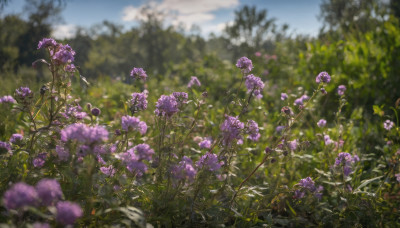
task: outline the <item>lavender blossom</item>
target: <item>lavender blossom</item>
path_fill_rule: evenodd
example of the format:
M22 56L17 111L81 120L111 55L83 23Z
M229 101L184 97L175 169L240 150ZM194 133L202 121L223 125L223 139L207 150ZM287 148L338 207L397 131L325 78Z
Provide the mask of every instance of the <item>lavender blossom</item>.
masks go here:
M197 172L193 166L192 160L186 156L185 156L181 159L183 160L179 162L179 164L172 166L171 171L175 179L179 180L183 180L186 179L190 181L194 180L195 175L196 177Z
M320 119L317 123L318 127L322 128L326 126L327 121L324 119Z
M328 135L324 135L324 139L325 145L329 145L333 143L335 142L329 138L331 137Z
M141 176L146 172L148 168L147 165L142 162L144 160L148 160L149 162L152 158L153 153L154 155L154 150L151 149L149 145L145 144L139 144L126 152L119 155L118 156L126 166L127 169L131 172L136 172L137 176Z
M56 64L61 65L73 62L74 60L75 51L67 44L66 45L58 44L57 47L55 54L52 57L53 59Z
M252 74L251 74L246 77L246 79L245 84L249 93L252 92L255 97L259 98L259 99L263 97L261 93L265 85L264 84L261 79L262 78L257 77Z
M352 157L349 153L348 153L343 152L339 153L337 158L336 158L334 166L336 167L341 166L343 167L343 172L345 176L347 176L352 172L351 165L359 161L359 157L356 155Z
M294 192L294 198L300 199L301 198L305 197L306 193L308 192L313 194L315 198L319 199L319 201L322 197L322 192L324 188L322 186L318 186L318 189L315 185L315 182L310 178L312 177L306 177L308 178L301 179L297 185L300 186L301 189Z
M12 96L8 95L4 96L0 98L0 103L16 103L16 101Z
M26 206L36 206L38 201L38 194L35 189L35 188L29 185L22 182L21 182L14 184L10 189L6 191L3 197L3 202L5 207L9 210L14 209L12 210L16 210L22 208Z
M285 128L285 126L277 126L275 130L276 130L277 133L281 133Z
M68 72L72 73L76 71L76 69L75 65L71 63L71 64L66 65L64 68L65 71Z
M196 166L197 166L200 168L204 167L206 169L213 172L219 170L224 163L223 161L219 162L218 160L218 156L216 154L208 153L207 153L200 158L199 161L196 162Z
M42 223L36 222L33 224L33 228L51 228L51 226L47 223Z
M139 144L127 151L130 153L132 153L137 152L134 154L138 155L138 159L141 160L146 160L150 161L152 158L153 153L154 155L154 150L147 144Z
M255 121L251 120L249 120L246 125L246 133L249 134L248 139L252 140L253 141L258 141L261 135L260 136L258 125Z
M31 90L27 87L21 87L17 89L16 89L15 93L15 97L18 98L16 99L22 101L26 99L29 99L33 97L33 94Z
M281 100L286 100L288 97L289 96L285 93L281 93Z
M191 79L188 84L187 87L190 88L193 86L197 86L199 87L201 86L201 82L199 80L196 76L192 76Z
M344 85L340 85L339 84L338 89L337 91L339 96L343 96L345 91L346 91L346 86Z
M100 170L102 173L110 177L113 177L115 175L116 169L111 165L107 167L101 167Z
M326 72L321 72L321 74L320 72L316 78L316 83L328 83L332 80L331 79L330 75Z
M36 168L40 168L44 166L47 155L47 153L41 153L33 159L33 166Z
M108 140L108 133L106 129L104 127L96 125L97 126L90 127L84 124L80 123L76 123L68 126L61 130L61 139L64 143L70 140L75 140L79 142L83 143L87 145L90 145L102 142Z
M383 124L384 128L389 131L395 126L395 123L389 120L386 120Z
M226 116L226 117L225 121L221 124L220 129L222 131L223 139L222 141L224 145L231 145L231 143L235 140L241 140L243 139L241 135L241 130L244 129L244 123L240 122L241 121L237 118L239 117Z
M131 72L130 75L132 77L136 79L136 78L139 79L143 79L141 80L146 81L147 77L148 77L146 73L142 68L138 68L134 67Z
M91 109L91 114L94 116L99 116L101 112L101 110L100 109L95 107L96 108Z
M202 149L207 148L205 149L210 149L212 144L212 142L211 138L207 138L198 143L199 147Z
M63 191L62 193L61 187L57 180L53 179L43 179L38 182L36 186L36 190L41 201L43 205L48 206L52 205L58 201L62 199Z
M57 145L56 148L56 152L60 161L68 161L68 159L70 155L69 150L64 147L60 145Z
M147 90L143 91L145 92L139 93L132 93L132 98L130 101L131 107L131 111L135 111L134 112L141 110L146 110L147 108L148 103L147 99L148 95L147 94Z
M126 115L128 116L122 116L122 129L128 132L128 131L132 130L134 131L138 131L143 135L146 133L147 129L147 125L144 121L140 121L139 118Z
M7 152L11 150L11 145L9 143L0 141L0 152L4 152L3 151Z
M288 142L288 145L289 149L293 151L297 149L298 145L298 140L296 139L293 140Z
M20 134L13 134L10 138L10 142L13 144L17 144L17 145L21 143L23 139L23 136Z
M249 73L253 68L252 61L246 57L242 57L239 59L238 60L236 64L236 67L240 68L244 73Z
M173 92L173 94L172 94L175 98L178 104L178 108L179 107L183 106L183 104L187 104L188 98L188 94L185 92Z
M50 38L44 38L38 43L38 47L37 49L52 47L53 48L57 46L57 42L54 39Z
M396 174L395 175L396 179L400 184L400 173Z
M81 208L78 204L72 202L66 201L62 202L58 202L56 206L57 211L56 220L58 222L64 225L71 225L75 223L75 221L83 215L83 212Z
M171 117L171 116L179 111L178 107L178 103L175 97L172 95L166 96L168 95L161 95L156 104L156 109L154 112L156 115L161 116Z

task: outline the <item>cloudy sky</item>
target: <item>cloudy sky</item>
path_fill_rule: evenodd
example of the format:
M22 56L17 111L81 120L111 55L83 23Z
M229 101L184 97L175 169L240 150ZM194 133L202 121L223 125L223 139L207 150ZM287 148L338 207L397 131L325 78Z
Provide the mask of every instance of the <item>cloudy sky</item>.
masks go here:
M322 0L112 0L69 0L66 7L62 13L64 22L56 26L53 36L60 38L72 36L74 29L78 26L88 27L106 20L122 25L127 29L136 25L140 16L139 12L146 6L163 13L166 17L166 23L172 25L184 24L188 30L194 23L201 28L201 34L206 38L210 32L219 34L226 24L234 21L234 11L245 5L256 6L260 9L268 9L268 17L273 17L277 19L277 23L281 24L285 23L289 24L290 31L295 34L301 34L316 35L321 25L317 18ZM5 7L2 14L16 13L19 14L23 13L24 0L11 0L9 4Z

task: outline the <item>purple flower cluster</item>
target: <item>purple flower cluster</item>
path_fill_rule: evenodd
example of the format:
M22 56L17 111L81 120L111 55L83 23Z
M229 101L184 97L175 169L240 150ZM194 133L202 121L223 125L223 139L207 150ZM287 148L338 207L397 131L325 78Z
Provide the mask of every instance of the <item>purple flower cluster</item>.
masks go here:
M8 95L4 96L0 98L0 103L16 103L16 101L12 96Z
M386 120L383 124L384 128L389 131L395 126L394 122L390 121L391 120Z
M62 202L58 202L56 206L57 211L56 220L58 222L64 225L71 225L75 223L75 221L83 215L83 212L81 208L78 204L72 202L66 201Z
M281 93L281 100L286 100L288 97L289 96L285 93Z
M275 130L276 130L277 133L281 133L285 128L285 126L277 126Z
M330 75L326 72L321 72L321 74L320 72L316 78L316 83L328 83L332 80L331 79Z
M173 165L171 169L171 173L173 174L174 178L178 180L182 180L186 179L190 181L192 181L195 177L197 173L197 172L193 166L193 162L192 161L189 157L185 156L184 156L181 161L177 165Z
M173 92L173 94L172 94L175 98L178 104L178 108L179 107L183 106L183 104L187 104L188 98L188 94L185 92Z
M35 168L40 168L44 166L47 155L47 154L45 151L44 153L40 153L34 158L32 163Z
M122 116L122 129L128 132L128 131L132 130L134 131L138 131L143 135L146 133L147 129L147 125L144 121L140 121L140 119L136 117L126 115L128 116Z
M80 123L75 123L66 127L62 130L61 131L61 139L64 143L70 140L75 140L84 144L88 145L92 145L104 141L108 140L108 132L104 127L96 125L97 126L90 127L84 124Z
M305 95L302 95L302 96L294 101L294 105L296 106L299 105L299 106L303 105L305 101L309 100L309 96Z
M215 154L209 153L207 153L201 157L196 163L196 165L198 168L202 168L203 167L208 170L213 172L219 170L224 163L223 161L219 162L218 160L218 156Z
M53 205L58 201L62 199L63 193L61 189L60 185L57 180L53 179L43 179L38 182L36 186L36 190L41 201L43 205L48 206Z
M5 150L6 151L10 151L11 149L11 145L9 143L0 141L0 151Z
M298 145L298 141L299 140L295 139L291 141L288 141L288 144L287 144L289 148L289 149L293 151L297 149Z
M166 96L168 95L161 95L161 96L156 103L156 110L154 111L156 115L161 116L171 117L171 116L179 111L178 107L178 103L175 97L172 95Z
M100 171L104 174L111 177L115 175L116 169L111 165L107 167L102 167L101 166Z
M76 69L75 65L71 63L71 64L66 65L64 68L65 71L67 72L71 72L72 73L76 71Z
M56 147L56 152L60 161L67 161L70 155L69 151L64 146L58 145Z
M15 97L18 98L16 99L22 101L26 99L29 99L33 97L33 94L31 90L27 87L21 87L17 89L16 89L15 93Z
M205 138L205 139L199 142L198 144L201 149L207 148L205 149L210 149L212 144L212 139L210 138Z
M54 39L50 38L43 38L38 44L38 48L36 49L46 48L50 47L55 48L57 46L57 42Z
M264 87L265 86L261 79L262 78L257 77L252 74L251 74L246 77L246 79L245 84L247 88L248 92L253 92L253 95L258 98L262 98L262 93L261 95L262 90Z
M142 68L138 68L134 67L131 72L130 75L132 77L136 79L143 79L141 80L146 81L147 77L148 77L146 73Z
M240 68L244 73L249 73L253 68L252 61L246 57L243 57L239 58L236 64L236 67Z
M307 192L313 193L316 198L321 199L322 195L321 191L323 191L323 187L322 186L318 186L318 189L315 185L315 182L310 178L312 177L306 177L308 178L301 179L297 185L301 187L301 189L300 190L296 190L294 194L294 197L298 199L303 198Z
M13 144L20 144L22 142L23 138L24 137L20 134L13 134L10 138L10 142Z
M329 137L331 136L328 135L324 135L324 139L325 145L329 145L335 142Z
M335 161L335 167L342 166L344 175L347 176L352 172L351 165L360 160L358 156L354 154L353 158L349 153L343 152L342 152L338 154L338 156Z
M346 91L346 86L344 85L339 85L337 91L337 92L339 96L343 96L345 91Z
M239 117L226 116L226 117L225 121L221 124L220 129L222 131L223 139L222 141L224 145L231 145L232 141L237 140L239 140L237 144L241 144L242 140L241 132L244 127L244 123L241 122L238 118Z
M140 110L146 110L147 108L148 102L147 100L148 94L146 89L144 92L140 93L132 93L132 98L130 101L131 106L131 110L137 111Z
M191 79L188 84L187 87L190 88L193 86L197 86L199 87L201 86L201 82L199 80L196 76L192 76Z
M81 120L87 116L87 113L83 112L82 113L82 108L79 104L75 105L68 104L66 108L64 113L61 114L67 119L71 118L71 117L75 118L79 120Z
M396 179L399 183L400 181L400 173L396 174L395 175Z
M258 141L261 135L260 136L258 125L255 121L249 119L246 125L246 133L249 134L248 139L252 140L253 141Z
M317 123L318 127L320 127L321 128L326 126L327 121L324 119L320 119Z
M10 189L6 191L3 197L3 202L5 207L9 210L14 209L12 210L17 210L22 208L26 206L36 206L38 202L38 194L34 187L31 186L22 182L21 182L14 184Z
M154 155L154 150L150 148L150 146L146 144L140 144L130 149L126 152L119 155L119 157L126 166L129 171L132 172L136 172L139 177L143 175L147 170L147 165L142 161L145 160L150 161L152 158L153 153Z
M75 52L68 44L64 45L62 44L58 44L55 51L54 55L52 57L56 64L62 65L68 63L69 64L74 61L74 58Z

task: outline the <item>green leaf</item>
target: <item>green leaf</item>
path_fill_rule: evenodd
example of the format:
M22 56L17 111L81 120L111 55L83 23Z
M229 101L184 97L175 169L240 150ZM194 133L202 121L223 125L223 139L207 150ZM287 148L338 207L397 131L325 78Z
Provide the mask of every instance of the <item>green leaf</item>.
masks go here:
M371 179L364 180L360 183L362 184L355 189L358 190L362 188L363 187L364 187L370 183L376 180L378 180L382 178L384 176L378 176L380 177L376 177Z
M379 115L381 118L384 114L384 111L382 110L383 106L379 107L378 105L373 105L373 108L374 114Z

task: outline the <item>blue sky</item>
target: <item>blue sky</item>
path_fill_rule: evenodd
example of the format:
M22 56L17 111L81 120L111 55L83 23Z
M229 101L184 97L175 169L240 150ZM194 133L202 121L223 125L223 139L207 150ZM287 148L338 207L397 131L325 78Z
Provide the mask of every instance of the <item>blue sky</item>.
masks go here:
M139 11L144 7L148 5L152 9L162 12L166 15L166 24L173 25L184 24L188 30L192 24L196 24L201 28L203 36L207 37L210 32L218 34L222 31L226 23L232 22L234 18L234 11L245 5L256 6L260 9L268 9L268 17L273 17L277 19L276 23L281 24L285 23L289 24L290 31L295 34L305 34L314 36L318 34L318 29L322 26L317 18L322 0L113 0L69 0L66 7L62 13L63 23L55 26L53 35L57 38L72 36L74 29L78 26L88 27L106 20L120 24L126 29L137 25L137 20L141 18ZM9 4L3 9L3 14L16 13L22 13L25 0L11 0Z

